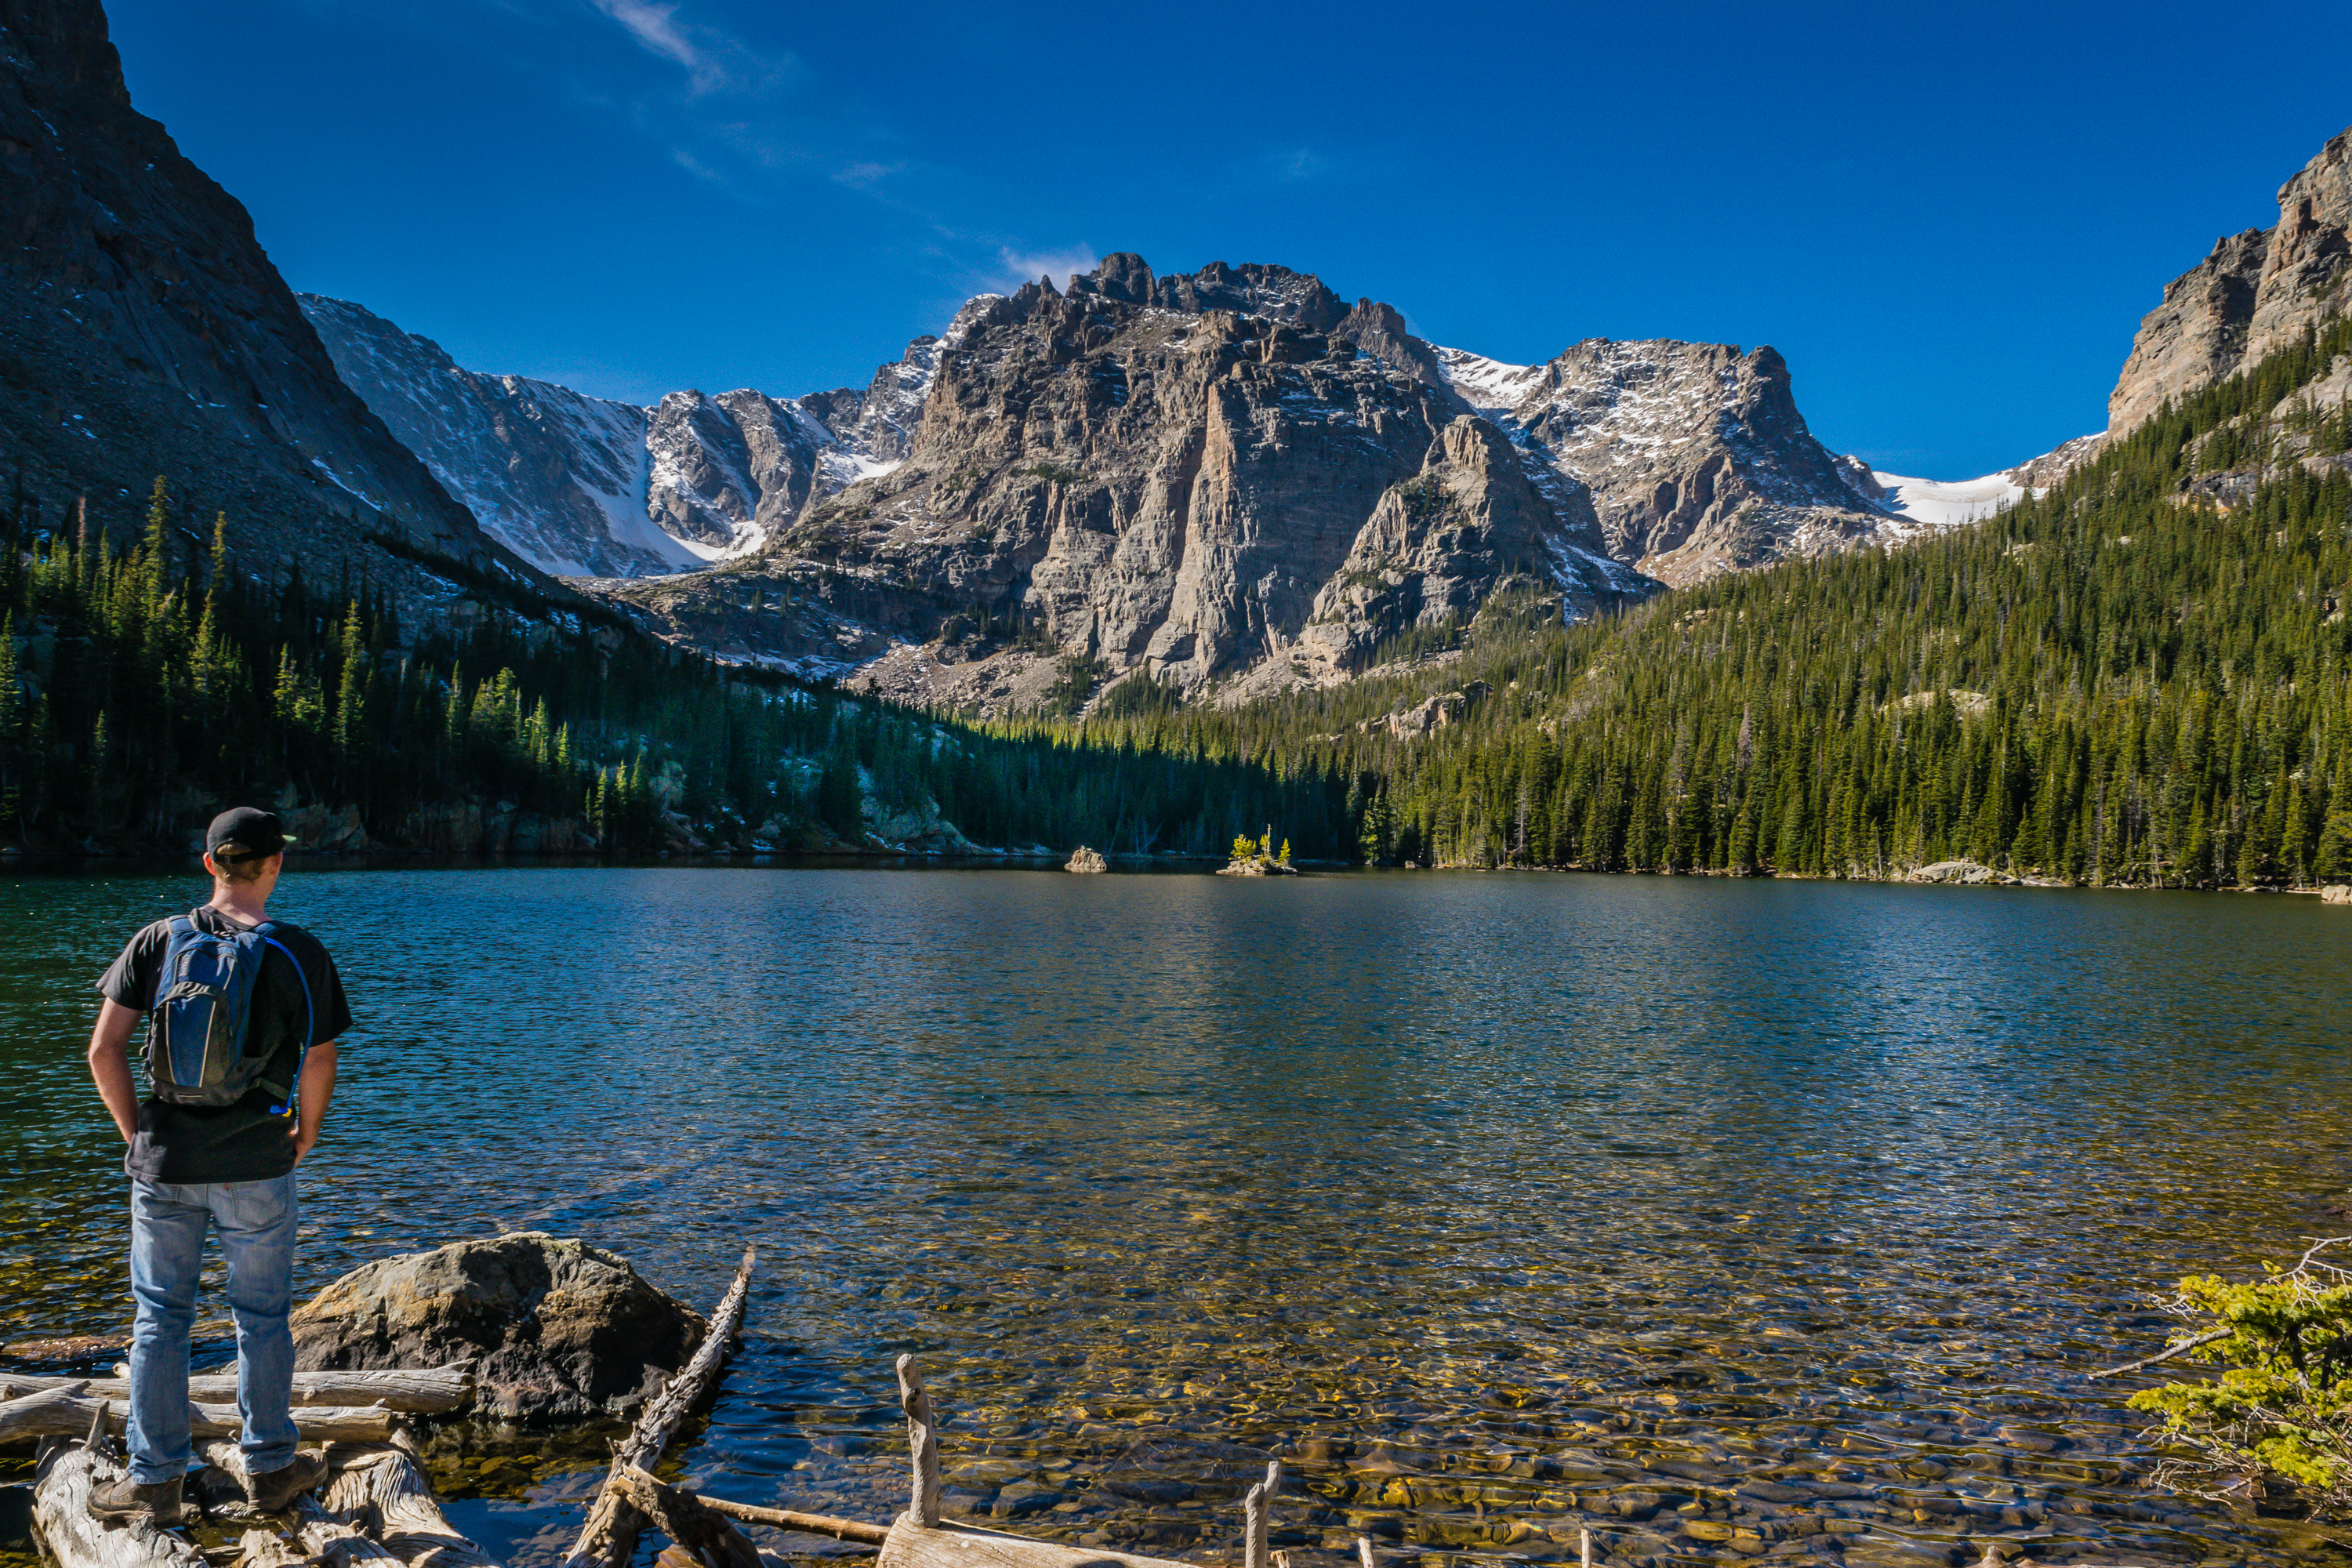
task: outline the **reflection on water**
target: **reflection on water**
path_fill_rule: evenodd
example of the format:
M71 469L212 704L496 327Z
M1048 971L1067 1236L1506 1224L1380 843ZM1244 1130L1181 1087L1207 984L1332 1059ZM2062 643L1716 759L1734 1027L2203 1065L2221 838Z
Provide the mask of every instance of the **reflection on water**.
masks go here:
M1286 1460L1275 1542L1312 1564L1370 1534L1384 1556L1569 1558L1589 1523L1607 1560L1773 1557L1859 1564L1976 1562L1996 1539L2042 1561L2352 1563L2307 1532L2147 1492L2142 1424L2084 1373L2158 1342L2147 1294L2189 1269L2243 1269L2332 1224L2352 1169L2344 1047L2352 913L2305 900L1527 876L1351 875L1288 881L991 871L551 869L310 873L289 879L281 913L318 929L342 962L359 1019L328 1137L307 1172L304 1289L366 1258L503 1228L545 1228L616 1247L675 1292L707 1307L747 1239L763 1249L755 1331L687 1466L722 1494L882 1519L904 1504L891 1356L918 1349L944 1408L949 1506L1082 1542L1220 1560L1239 1542L1239 1492L1272 1453ZM105 1331L127 1321L116 1154L80 1062L92 979L131 928L194 897L187 880L112 877L2 882L0 1335ZM599 1449L449 1432L435 1452L464 1524L523 1561L568 1538Z

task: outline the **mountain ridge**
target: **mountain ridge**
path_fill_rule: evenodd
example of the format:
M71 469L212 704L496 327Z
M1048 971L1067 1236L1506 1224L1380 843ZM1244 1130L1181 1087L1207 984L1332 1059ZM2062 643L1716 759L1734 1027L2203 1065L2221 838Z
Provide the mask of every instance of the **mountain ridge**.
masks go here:
M1339 679L1362 668L1382 639L1466 621L1506 578L1577 616L1617 599L1787 556L1902 539L1914 531L1874 493L1860 466L1814 441L1796 406L1787 363L1770 348L1587 340L1537 367L1511 366L1418 339L1392 306L1363 298L1349 306L1318 277L1273 264L1213 262L1191 274L1157 275L1139 256L1118 252L1057 290L1049 279L968 301L942 335L917 339L866 387L781 398L754 390L670 393L645 415L644 508L662 534L723 571L709 584L649 584L678 553L577 548L489 507L484 522L546 566L584 565L611 596L652 609L671 635L735 658L818 674L866 678L899 695L950 693L981 706L1038 696L1043 668L1071 658L1203 687L1290 658L1307 679ZM1321 483L1355 496L1348 516L1316 522L1362 545L1309 542L1295 564L1321 572L1313 587L1257 585L1272 598L1254 611L1239 581L1223 581L1206 602L1181 549L1126 545L1080 568L1087 549L1032 541L993 575L898 554L873 558L824 519L899 509L905 464L923 463L929 495L950 502L1024 457L1029 472L1084 474L1108 440L1133 479L1150 447L1198 448L1216 400L1190 395L1165 407L1183 426L1143 431L1112 405L1073 428L1028 426L1028 400L1079 364L1124 386L1128 349L1163 347L1171 335L1224 344L1218 377L1248 381L1240 365L1356 364L1346 374L1290 375L1286 392L1241 412L1273 426L1350 426L1374 371L1391 381L1374 424L1415 405L1412 460L1378 441L1334 450ZM936 433L943 367L954 363L973 398L971 342L1028 332L1049 316L1040 362L1018 368L1031 393L999 412L1032 444L1021 453ZM402 393L402 376L338 347L338 366L461 494L487 496L466 465L520 464L525 425L499 441L455 444ZM1464 579L1451 545L1380 509L1384 492L1423 473L1507 552ZM958 617L1023 628L1024 657L1001 660L940 641ZM767 598L808 605L808 615L738 623L747 571L761 575ZM1172 615L1209 640L1130 636L1129 614ZM475 397L513 398L512 382L434 363ZM1113 534L1150 510L1137 496L1097 497ZM347 303L307 301L331 348ZM1146 590L1125 579L1152 559L1171 575ZM1384 600L1368 577L1402 570ZM1444 438L1457 418L1487 432ZM1257 517L1247 531L1289 526Z
M101 8L72 0L0 0L0 454L26 506L85 496L89 526L127 536L158 474L170 476L175 518L190 539L208 534L214 512L227 514L230 542L249 570L278 571L306 556L316 572L338 557L419 601L446 596L447 587L409 557L449 558L530 591L565 596L489 537L343 382L256 237L247 209L181 153L163 126L133 109Z

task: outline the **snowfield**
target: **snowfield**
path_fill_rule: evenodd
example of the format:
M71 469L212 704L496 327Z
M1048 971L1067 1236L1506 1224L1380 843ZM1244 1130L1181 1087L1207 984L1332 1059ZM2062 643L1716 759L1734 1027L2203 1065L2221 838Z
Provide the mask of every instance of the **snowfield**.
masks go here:
M1941 531L1984 521L2028 496L2027 489L2000 473L1959 481L1940 481L1874 471L1871 477L1886 493L1881 504L1926 531Z

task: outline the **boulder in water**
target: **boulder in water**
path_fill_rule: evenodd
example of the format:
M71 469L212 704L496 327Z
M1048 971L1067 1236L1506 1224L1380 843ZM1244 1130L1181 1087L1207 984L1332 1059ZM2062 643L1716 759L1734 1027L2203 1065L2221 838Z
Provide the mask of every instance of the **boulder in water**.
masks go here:
M344 1275L295 1310L290 1320L299 1370L354 1370L476 1363L478 1410L509 1417L566 1419L628 1413L658 1389L693 1354L708 1327L700 1316L639 1276L625 1258L579 1241L524 1231L384 1259Z

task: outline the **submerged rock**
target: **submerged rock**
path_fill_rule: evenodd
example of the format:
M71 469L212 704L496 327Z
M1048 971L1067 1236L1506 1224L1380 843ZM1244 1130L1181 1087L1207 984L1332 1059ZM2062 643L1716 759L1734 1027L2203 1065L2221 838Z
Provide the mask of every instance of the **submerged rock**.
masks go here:
M639 1276L625 1259L581 1242L527 1231L380 1260L347 1274L295 1310L291 1319L298 1369L348 1370L446 1365L470 1359L477 1363L478 1409L498 1416L560 1419L628 1413L654 1393L691 1356L708 1329L704 1319Z

